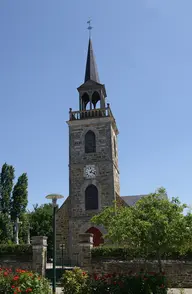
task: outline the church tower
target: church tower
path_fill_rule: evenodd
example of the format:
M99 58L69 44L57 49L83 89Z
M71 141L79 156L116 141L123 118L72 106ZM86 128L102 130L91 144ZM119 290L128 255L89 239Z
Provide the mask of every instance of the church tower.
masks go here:
M87 58L84 82L78 89L79 97L79 110L73 111L70 107L68 124L69 128L69 196L70 200L69 231L69 254L74 261L79 249L78 250L79 235L81 233L90 232L94 234L94 245L96 246L102 242L102 229L94 226L90 221L93 216L104 208L112 205L114 200L120 195L117 140L118 130L109 103L106 104L106 92L105 85L100 82L93 49L91 37L89 40Z

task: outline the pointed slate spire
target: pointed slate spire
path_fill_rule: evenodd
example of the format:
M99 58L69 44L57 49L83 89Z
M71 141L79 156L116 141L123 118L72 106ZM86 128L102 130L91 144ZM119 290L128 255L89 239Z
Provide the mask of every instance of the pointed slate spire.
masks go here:
M89 41L87 57L86 69L85 74L85 78L84 82L88 81L89 80L94 81L98 83L100 83L99 77L97 69L97 67L94 55L92 43L91 39L90 37Z

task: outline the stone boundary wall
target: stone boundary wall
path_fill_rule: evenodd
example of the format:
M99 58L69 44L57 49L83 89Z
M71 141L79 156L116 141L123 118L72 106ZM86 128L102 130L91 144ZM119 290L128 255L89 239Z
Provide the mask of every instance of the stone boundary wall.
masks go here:
M142 269L143 269L149 272L158 272L158 266L157 261L149 261L145 263L141 260L125 261L116 261L118 260L105 261L94 259L92 259L89 269L88 269L90 273L123 273L125 274L130 272L137 273ZM192 261L186 261L185 262L179 261L173 261L163 261L163 269L169 282L169 287L176 288L192 288Z
M47 237L41 236L34 237L33 236L31 241L32 245L32 255L27 255L23 256L13 255L7 256L6 254L4 257L0 257L0 267L3 268L10 268L14 270L18 268L22 268L21 269L34 271L42 275L43 276L45 276L46 265L47 259Z
M9 259L3 260L2 258L0 261L0 268L12 268L10 269L15 270L19 268L22 269L31 271L32 269L33 271L32 266L32 261L27 262L25 261L19 261L18 259L16 260L11 260L11 258Z
M80 259L80 265L83 269L88 271L90 273L120 273L127 274L131 271L137 273L142 269L146 270L149 272L158 272L158 265L157 261L149 261L145 262L141 260L124 261L116 260L104 260L96 258L92 258L91 251L93 247L93 235L88 233L79 235L80 239L80 251L79 255ZM169 288L192 288L192 261L183 261L172 260L168 261L162 261L163 270L168 278Z

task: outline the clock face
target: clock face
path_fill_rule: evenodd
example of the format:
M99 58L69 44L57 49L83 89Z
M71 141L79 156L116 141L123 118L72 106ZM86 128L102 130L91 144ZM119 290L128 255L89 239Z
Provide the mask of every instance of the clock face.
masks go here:
M94 178L96 177L96 169L94 165L87 165L84 170L84 174L87 179Z

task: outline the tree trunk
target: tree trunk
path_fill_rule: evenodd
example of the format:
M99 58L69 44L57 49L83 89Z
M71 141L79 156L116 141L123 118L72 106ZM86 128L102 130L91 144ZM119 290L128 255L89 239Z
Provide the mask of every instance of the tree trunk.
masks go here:
M158 262L159 272L162 273L162 266L161 255L159 251L157 251L157 258Z

